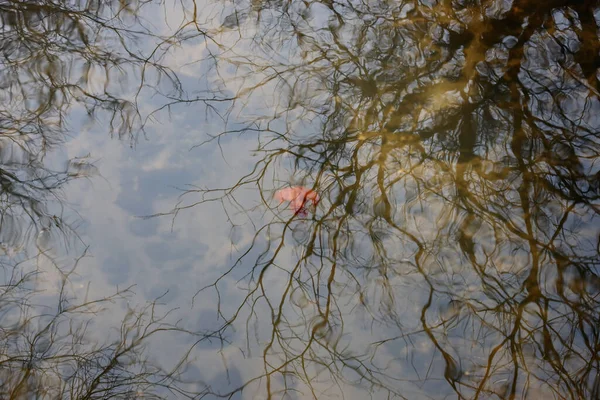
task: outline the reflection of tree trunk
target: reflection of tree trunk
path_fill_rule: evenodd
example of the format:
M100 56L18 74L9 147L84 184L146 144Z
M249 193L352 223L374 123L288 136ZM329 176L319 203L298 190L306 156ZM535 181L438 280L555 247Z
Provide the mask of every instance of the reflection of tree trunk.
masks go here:
M522 216L526 229L526 235L531 256L531 269L528 276L524 282L524 287L529 294L528 297L531 301L536 301L539 297L541 293L539 286L538 276L539 272L539 251L531 220L532 212L529 196L534 182L532 182L532 173L529 169L531 165L531 159L526 163L524 158L531 158L532 154L529 150L532 144L533 138L527 138L523 126L523 120L520 109L527 100L522 99L517 88L517 82L512 79L510 83L511 93L511 104L514 108L512 113L513 125L512 139L510 143L512 152L516 160L516 167L522 180L520 185L517 189L519 196L522 212Z
M600 42L598 38L598 27L594 15L594 9L595 5L588 3L598 3L585 1L580 3L576 2L570 6L577 12L581 26L581 30L577 30L580 42L580 47L578 51L574 53L575 62L580 65L584 76L590 85L598 90L598 83L597 72L600 67Z
M477 140L477 133L476 129L473 125L473 107L469 105L465 107L464 115L460 123L458 137L458 141L459 153L456 164L456 187L457 195L467 215L464 217L457 233L459 246L474 268L478 270L475 254L475 245L473 239L468 233L469 227L475 220L476 216L469 199L475 196L469 192L469 184L467 175L471 172L472 161L476 158L475 152L475 148Z
M335 111L312 108L310 95L304 108L324 118L323 138L295 141L292 130L282 132L280 153L295 157L297 172L309 176L317 170L316 187L330 191L318 183L326 176L333 181L329 209L314 216L310 241L302 242L303 253L295 265L279 304L268 304L273 317L271 339L264 352L267 392L276 391L276 376L282 376L297 363L319 363L310 358L329 328L346 315L335 313L336 302L346 296L334 290L348 272L356 282L361 304L367 308L361 286L370 284L349 272L361 262L380 279L393 306L393 296L401 297L394 284L394 259L387 255L399 250L373 239L374 256L352 259L344 254L344 245L351 240L351 224L362 225L365 219L364 205L371 198L374 204L369 233L376 238L375 225L397 232L402 243L414 243L419 252L409 257L429 287L429 299L421 314L422 330L447 363L443 376L460 396L472 384L478 398L495 393L502 398L517 398L538 383L537 369L557 375L549 379L569 393L584 393L586 382L575 382L565 365L560 341L575 341L556 332L551 298L542 272L557 267L560 278L570 256L553 247L553 240L565 230L566 215L554 234L545 237L537 217L553 201L572 200L577 185L572 172L579 166L578 154L565 144L564 156L553 164L569 171L571 182L557 189L534 163L541 155L532 144L540 142L549 153L557 138L560 143L571 141L568 131L559 127L556 134L539 126L539 112L526 109L534 101L551 102L533 93L521 79L540 59L524 51L552 39L553 11L568 13L567 6L578 11L585 32L596 32L589 0L572 6L565 0L515 0L510 10L494 20L472 4L458 9L456 2L444 1L447 10L468 12L470 17L451 21L458 29L448 28L452 13L437 14L416 6L417 22L401 16L385 30L387 22L362 27L359 18L341 18L329 29L332 36L320 42L308 26L302 36L313 40L315 47L325 55L323 66L293 65L280 76L287 85L303 73L317 75L316 81L323 83ZM498 342L486 343L482 359L487 358L484 375L462 374L460 352L455 353L443 336L454 328L426 321L444 295L465 306L468 317L461 320L481 329L481 338L488 329L499 336ZM431 240L414 237L410 228L396 221L394 186L396 182L417 187L415 197L425 202L431 199L429 190L442 198L442 208L461 221L434 221L440 233ZM285 332L292 329L286 294L300 287L300 271L308 271L312 260L319 264L318 272L301 283L313 288L317 318L298 322L308 326L301 351L295 348ZM460 265L466 260L465 275L476 280L473 298L455 299L463 295L420 266L427 257L443 259L444 246L450 247ZM223 198L233 198L233 191L249 185L263 187L269 164L279 156L273 155L258 174L260 164L234 187L224 191ZM271 243L255 265L261 272L258 285L277 262L284 235L277 250L271 255ZM597 38L577 52L583 70L591 74L597 61L593 56ZM535 342L547 358L524 361L523 346L528 340ZM501 77L484 74L479 67L495 56L498 49ZM426 56L425 66L398 63L411 49ZM244 298L254 313L253 296L266 295L270 288L260 287ZM443 30L438 43L428 43L426 27ZM561 301L574 316L586 312L567 300L566 290ZM463 98L447 108L439 94L458 94ZM425 181L431 171L449 179L441 184ZM326 250L318 249L317 239L322 234L331 244ZM407 40L383 43L390 31ZM493 239L473 235L484 224ZM520 266L526 277L518 271L496 267L503 263ZM501 377L509 377L500 390L491 388ZM286 359L277 367L275 361L280 353ZM406 195L405 210L411 210L410 196ZM539 317L534 328L528 325L531 317ZM401 172L393 171L392 160L401 166ZM223 332L237 317L237 313L223 326ZM420 154L419 169L410 165ZM561 54L546 54L555 63ZM335 354L335 344L322 349ZM384 313L394 314L393 307L385 307ZM557 281L559 292L566 286ZM293 97L301 106L304 99ZM451 240L458 235L458 246Z

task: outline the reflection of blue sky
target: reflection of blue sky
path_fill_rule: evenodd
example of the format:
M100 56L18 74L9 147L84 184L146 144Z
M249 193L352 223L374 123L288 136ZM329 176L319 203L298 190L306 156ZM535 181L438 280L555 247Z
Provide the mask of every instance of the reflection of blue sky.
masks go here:
M176 202L180 193L176 188L191 184L207 187L221 187L232 184L244 171L249 171L255 161L250 155L256 144L256 137L236 136L220 142L226 162L215 145L189 151L191 147L201 141L209 131L218 132L218 123L208 124L198 110L199 106L178 108L169 122L163 115L161 123L150 127L147 140L141 139L132 150L126 142L107 139L100 126L82 132L67 144L69 157L90 153L97 159L100 172L110 185L100 179L72 184L64 194L89 224L84 233L92 255L80 268L80 273L92 281L95 291L99 293L134 284L138 302L150 301L168 292L161 300L171 307L181 307L173 317L182 318L185 325L195 329L207 329L218 325L214 292L209 291L198 296L192 309L189 302L199 288L214 281L229 267L237 253L230 240L230 225L220 203L205 204L182 212L173 223L170 216L153 219L141 219L137 217L170 210ZM194 352L198 364L186 373L208 383L217 391L229 391L262 371L261 346L250 340L255 352L253 358L245 357L237 347L245 347L245 322L247 315L242 314L237 331L229 336L234 343L226 348L222 356L216 342L199 345ZM410 383L410 379L424 378L415 371L428 371L435 376L443 376L443 366L438 362L431 368L431 342L422 336L400 346L397 341L378 349L377 358L381 363L392 362L386 372L403 380L393 384L403 388L405 396L416 395L421 391ZM340 340L359 352L367 349L374 338L386 339L397 328L380 325L373 329L368 317L353 314L355 303L343 306L345 336ZM238 281L249 271L265 244L264 237L244 261L220 286L223 311L229 316L240 304L244 291L238 289ZM425 293L405 286L407 297L398 302L398 314L403 321L418 321ZM190 342L177 342L178 338L163 335L150 352L167 364L184 351ZM282 293L288 275L286 271L274 270L264 278L271 298L276 300ZM246 224L236 231L238 249L243 249L254 232L251 225ZM295 263L294 245L290 243L279 256L279 264L284 268ZM265 323L250 327L263 341L270 335L270 324ZM258 191L244 190L243 204L258 203ZM346 387L346 398L362 399L366 394L357 388ZM258 318L269 318L268 309L259 303ZM381 293L375 283L371 295L375 305ZM114 313L108 322L113 324L124 314ZM434 382L429 389L444 387L445 381ZM395 288L402 296L404 282L399 282ZM254 391L245 392L244 398L256 398ZM223 360L230 369L228 378ZM411 364L397 361L411 359ZM246 219L238 214L239 221Z
M65 188L63 195L70 207L63 217L68 220L83 220L78 232L89 247L90 257L81 260L77 272L75 292L83 297L87 283L91 282L89 297L101 297L134 284L136 296L130 302L140 304L160 297L166 309L181 307L171 318L182 319L183 325L192 329L212 329L221 323L215 312L216 302L214 291L200 293L191 308L191 300L199 288L216 280L248 245L255 231L243 214L233 214L232 218L241 225L235 232L236 247L232 247L230 221L219 203L208 203L182 212L174 222L170 216L151 219L138 218L146 215L168 211L173 207L182 188L189 184L205 187L223 187L231 185L257 161L252 155L257 143L255 135L235 135L220 142L221 149L214 145L190 150L193 146L222 129L222 122L213 116L207 120L202 103L189 106L177 106L169 119L165 112L158 116L160 122L148 125L147 136L141 136L133 148L127 140L109 140L106 121L101 118L96 125L86 127L81 109L75 108L71 116L71 129L73 136L57 154L56 165L65 165L61 161L90 154L102 176L74 182ZM187 371L188 376L210 383L218 391L231 390L262 371L261 348L263 343L251 343L253 357L248 357L239 350L245 346L245 310L236 331L228 334L233 343L221 350L216 342L203 344L195 349L196 366ZM251 269L269 239L263 236L236 270L225 278L220 286L223 313L230 316L240 304L244 295L242 279ZM358 350L367 349L375 336L389 337L383 324L374 331L367 316L353 313L355 302L342 305L345 327L340 341ZM302 248L290 242L279 254L278 263L282 270L272 269L264 280L270 298L274 300L282 295L288 275L286 269L294 265ZM253 103L239 103L230 117L229 129L240 118L250 115L271 115L281 99L272 100L271 94L281 88L267 84L252 97ZM179 335L163 335L149 343L150 354L168 366L191 344ZM117 327L127 311L125 304L118 304L93 320L94 334L101 338ZM175 68L206 54L206 46L200 42L176 50L168 59ZM186 74L183 85L203 88L209 86L203 82L214 77L196 64L182 68ZM420 292L412 291L398 311L406 321L415 321L423 300ZM236 93L240 83L248 85L261 79L260 74L246 76L242 83L229 78L240 72L227 69L230 76L224 75L227 93ZM315 125L289 113L298 137L310 132ZM45 270L48 289L55 288L60 276L49 263L40 263ZM245 205L260 204L258 190L249 187L238 200ZM252 327L262 342L270 335L270 323L260 323ZM346 398L362 399L366 394L359 389L347 386ZM158 100L142 97L140 107L145 110L156 108ZM396 362L394 373L407 379L415 375ZM271 317L264 303L258 303L257 313L259 320ZM170 11L168 16L171 27L177 27L182 16ZM62 260L71 262L80 250L79 246L66 256L60 254ZM421 340L420 353L430 353L427 340ZM287 180L286 171L279 171L279 187ZM224 39L237 40L235 31L224 34ZM380 293L375 282L371 294L375 299ZM415 362L421 370L428 360L423 358ZM257 222L262 222L260 210L251 216ZM237 49L251 52L243 41ZM271 127L284 131L281 121ZM207 20L219 12L206 12ZM381 362L390 357L380 351ZM347 278L339 277L340 283L349 284ZM255 398L252 390L243 397ZM289 211L281 210L283 217L289 216ZM161 25L162 17L152 21ZM101 82L97 82L97 91L102 89Z
M103 122L89 128L81 128L77 122L80 113L74 112L72 130L78 133L66 143L65 157L72 158L91 154L102 176L72 183L65 190L64 197L85 222L79 232L90 247L90 257L83 260L78 270L81 282L92 281L91 293L99 296L135 284L136 301L141 303L161 297L167 308L181 307L173 316L191 329L214 329L223 322L217 316L215 291L209 290L197 296L192 309L191 300L198 290L221 276L249 244L255 232L247 217L228 205L229 217L218 202L207 203L181 212L173 223L172 216L145 219L139 217L171 210L188 184L206 187L226 187L231 185L258 160L253 155L258 139L254 134L233 135L222 140L219 148L215 143L195 149L190 148L223 129L223 121L206 111L201 102L186 106L174 106L170 119L165 111L157 116L159 122L148 125L147 136L141 136L132 149L127 141L109 140ZM222 349L217 341L203 343L195 349L196 364L185 375L210 383L215 390L229 390L262 372L260 344L253 343L254 357L245 357L239 349L245 346L245 320L248 315L242 314L238 328L228 336L234 343ZM375 361L386 366L394 386L401 387L406 398L422 395L418 386L411 382L444 375L444 363L439 354L433 357L431 340L421 333L388 342L377 350ZM390 259L398 261L399 269L406 267L406 273L389 278L396 297L392 306L405 333L419 329L422 308L427 303L428 287L423 277L401 263L415 254L415 248L393 236L383 238ZM389 320L373 324L372 316L357 310L356 298L343 292L353 284L347 276L340 276L337 292L345 326L339 341L358 351L367 350L372 341L397 336L399 329ZM446 280L448 266L461 278L446 283L459 295L474 299L481 287L475 273L468 268L455 247L450 247L423 262L428 274L434 279ZM205 64L188 64L207 53L207 44L198 41L174 50L167 59L171 66L183 72L183 86L206 89L216 78ZM226 315L231 315L244 297L242 278L247 275L269 240L265 233L237 268L220 283L222 307ZM431 198L427 204L413 204L406 208L408 217L402 225L419 232L425 242L437 237L444 202ZM270 96L278 87L268 85L251 97L253 101L237 104L229 118L227 128L231 129L250 115L271 115L279 106ZM272 269L265 279L269 294L274 300L281 294L288 276L286 269L295 264L302 249L288 231L287 242L278 259L282 270ZM168 363L186 350L190 340L166 335L150 347L153 355ZM461 325L453 328L447 340L457 348L470 349L470 357L477 359L483 352L481 343L464 343L460 332L470 327ZM364 290L371 303L386 307L386 294L380 281L366 278ZM306 121L292 112L285 116L298 137L313 133L320 121ZM367 238L357 234L352 249L366 265L376 253ZM236 93L241 83L233 79L237 72L230 68L222 70L226 94ZM246 205L260 204L258 188L249 186L237 200ZM228 12L219 12L219 4L202 12L215 29ZM125 312L123 308L97 320L96 325L116 326ZM528 264L527 254L514 253L505 263L507 270ZM433 380L422 390L442 396L448 385L443 379ZM255 223L266 223L275 217L263 207L250 215ZM365 391L345 385L346 399L365 399ZM397 204L411 198L410 191L417 190L409 185L395 193ZM429 319L449 300L441 295L433 299ZM270 332L270 323L251 327L263 341ZM182 14L170 11L167 15L170 28L178 26ZM159 99L143 98L141 106L146 112L156 107ZM314 6L315 24L324 24L326 13ZM273 186L282 186L288 178L286 170L277 170L274 175L282 181ZM251 53L249 42L241 40L236 47L240 53ZM485 340L488 347L499 343L499 334L490 334ZM259 303L258 318L270 318L267 307ZM238 41L239 31L222 34L224 40ZM260 74L245 76L244 85L261 80ZM303 227L301 221L295 225L297 239L302 240ZM271 127L285 132L285 124L279 120ZM492 235L484 226L479 232L482 238ZM162 29L168 29L161 19L152 19ZM240 225L232 232L229 216ZM191 196L184 201L187 205L200 198ZM272 234L275 238L282 231L279 225ZM218 106L222 114L227 108L227 103ZM379 317L389 310L382 309L375 312ZM283 208L278 211L284 217L289 216ZM398 218L404 218L404 213L397 209ZM248 392L244 398L253 398L253 392ZM230 369L228 378L223 359ZM252 26L244 26L250 36ZM357 233L365 227L356 224ZM367 211L373 206L367 203L364 207Z

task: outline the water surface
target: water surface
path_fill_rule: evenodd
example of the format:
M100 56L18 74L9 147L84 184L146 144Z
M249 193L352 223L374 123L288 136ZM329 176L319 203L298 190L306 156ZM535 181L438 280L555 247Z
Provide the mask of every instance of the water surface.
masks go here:
M0 3L0 104L0 397L54 399L162 398L295 399L448 399L594 399L599 397L600 183L599 7L595 2L471 1L250 1L116 2L116 0ZM305 208L277 192L301 187L319 194Z

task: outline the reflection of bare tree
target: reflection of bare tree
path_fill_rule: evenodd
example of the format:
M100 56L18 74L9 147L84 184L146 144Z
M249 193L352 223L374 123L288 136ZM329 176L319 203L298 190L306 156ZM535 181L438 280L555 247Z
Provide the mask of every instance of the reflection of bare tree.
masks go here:
M9 1L0 4L0 88L0 166L2 225L0 240L5 251L13 252L24 246L39 234L46 232L60 220L61 216L46 210L47 198L60 198L60 188L70 179L95 175L95 167L85 158L75 159L59 170L51 170L45 163L46 156L53 147L62 141L68 132L67 113L75 104L83 105L90 116L105 117L97 114L98 109L107 111L111 127L121 135L132 133L137 108L122 92L118 78L123 79L123 74L153 66L163 71L159 65L130 50L134 39L142 35L153 36L150 32L137 31L130 29L140 5L126 5L102 0L89 2L31 2Z
M135 398L165 398L167 391L192 398L195 393L188 392L178 376L181 365L172 371L165 370L148 359L145 349L146 343L151 337L167 332L187 333L167 321L168 314L161 315L156 301L140 309L130 309L113 340L94 333L94 319L112 304L128 297L132 293L129 288L103 298L92 299L88 296L76 296L69 277L75 272L80 257L64 275L57 299L52 299L35 289L36 271L24 272L24 267L18 263L12 265L2 264L2 269L6 278L0 288L0 319L2 326L0 333L0 393L3 398L11 399L30 398L70 398L85 399L108 398L128 399Z
M600 395L600 378L597 357L600 289L598 228L600 107L597 77L599 42L593 2L516 2L509 8L503 2L433 2L429 7L417 2L251 2L226 16L223 29L237 29L239 43L251 43L252 57L235 47L213 56L217 67L235 66L241 95L251 97L274 88L286 96L275 99L275 114L250 119L208 141L244 132L258 134L258 151L264 155L233 187L189 190L173 214L204 202L222 201L227 211L230 206L244 208L236 195L242 188L258 186L266 207L280 165L289 165L326 198L314 218L274 218L259 228L250 247L212 287L218 290L222 281L249 260L254 265L246 277L247 293L237 312L225 317L222 333L241 319L247 319L249 343L252 325L270 318L270 331L257 333L265 368L258 378L271 396L306 390L319 399L335 390L340 381L353 382L374 391L409 397L407 390L440 393L440 378L461 398L535 398L550 391L556 398L595 398ZM373 340L349 339L346 324L356 328L356 309L369 321L363 335ZM257 23L257 33L244 42L244 24ZM297 258L290 264L283 245L294 243ZM278 276L281 287L267 284L269 277Z
M160 48L164 39L146 28L140 10L148 2L90 1L0 1L0 338L0 397L8 399L36 398L95 399L165 398L172 395L192 398L201 394L181 378L186 366L186 355L170 370L149 358L147 347L152 338L162 334L196 337L170 321L170 315L161 311L159 299L142 307L132 306L124 319L116 322L116 335L106 334L110 327L94 325L110 308L125 304L133 294L130 288L96 298L73 281L77 266L88 252L78 235L75 213L66 212L61 190L73 179L92 177L98 173L90 155L72 159L60 166L48 161L52 151L69 133L69 112L78 106L83 107L91 118L106 119L111 132L123 137L133 137L141 122L136 96L159 90L157 86L166 79L171 85L171 93L179 93L179 81L160 61ZM137 78L130 94L124 86L128 78ZM136 41L142 38L150 42L147 53Z
M126 131L132 108L127 101L116 97L114 83L110 81L118 71L141 61L124 57L119 49L105 47L106 40L101 40L112 34L116 38L122 35L124 40L135 32L128 32L120 19L111 12L112 2L98 1L85 3L22 2L11 1L3 3L1 11L2 23L2 67L0 79L3 90L2 100L4 104L2 119L2 131L21 134L36 133L45 135L47 144L60 139L50 134L64 124L65 113L74 99L83 101L91 114L99 107L111 110L117 119L121 116L122 130ZM93 79L105 83L104 88L94 92ZM133 18L132 10L125 8L120 14L128 14ZM120 49L127 51L127 46Z

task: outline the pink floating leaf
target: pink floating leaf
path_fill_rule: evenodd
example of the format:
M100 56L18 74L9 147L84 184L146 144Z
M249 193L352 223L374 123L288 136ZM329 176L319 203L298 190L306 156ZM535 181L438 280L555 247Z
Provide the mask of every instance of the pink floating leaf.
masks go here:
M306 215L305 205L310 201L314 207L317 205L319 200L318 194L312 190L302 186L294 186L279 190L275 194L274 198L281 203L285 201L290 202L289 206L294 212L302 215Z

